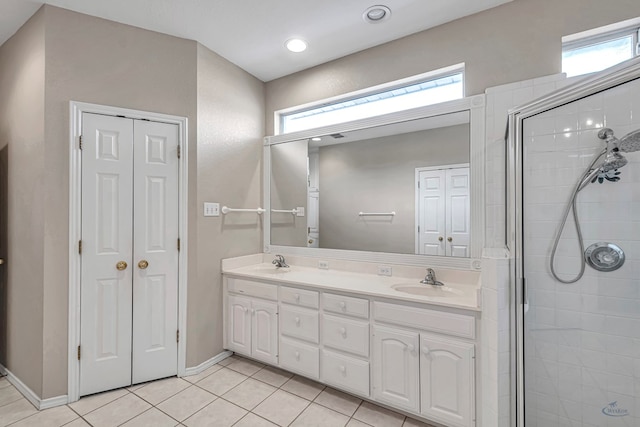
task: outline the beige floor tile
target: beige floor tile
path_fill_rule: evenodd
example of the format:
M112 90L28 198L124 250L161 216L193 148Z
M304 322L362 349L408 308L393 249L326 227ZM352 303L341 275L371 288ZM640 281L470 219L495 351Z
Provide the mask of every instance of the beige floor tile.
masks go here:
M314 402L334 410L350 417L354 414L357 409L362 402L362 400L350 395L328 387L320 393L316 398Z
M370 425L352 418L347 424L346 427L371 427Z
M225 399L247 410L251 410L273 393L276 391L276 388L262 382L249 378L222 396Z
M69 404L69 407L82 416L111 402L129 393L124 389L116 389L118 390L109 391L88 396L80 398L77 402Z
M91 427L85 420L81 418L78 418L70 423L64 425L64 427Z
M270 396L253 410L254 413L264 418L281 426L287 426L309 405L309 401L289 393L281 390L278 390Z
M405 416L370 403L365 401L358 409L352 418L362 421L375 427L401 427L404 421Z
M220 396L227 392L248 378L248 377L235 371L223 368L200 381L197 385L214 394Z
M223 361L218 362L219 365L226 366L231 363L235 361L240 359L240 357L236 355L234 355L227 357L228 358L221 360Z
M183 379L192 383L196 383L223 368L223 365L217 364L215 364L201 372L201 373L194 375L183 377Z
M273 367L267 366L256 373L251 377L271 385L275 387L280 387L290 379L293 375L293 374L283 370Z
M241 373L245 375L250 376L254 374L266 366L264 364L247 359L239 359L227 365L226 367L235 371Z
M43 410L12 425L16 427L59 427L71 422L72 421L80 417L66 405L64 406L59 406L54 408Z
M126 395L114 401L107 404L88 414L84 417L93 427L106 427L117 426L139 415L149 409L151 405L132 393L127 393Z
M38 411L31 403L24 398L22 398L6 405L0 407L0 426L5 426L37 413Z
M147 427L151 426L156 427L173 427L179 425L178 421L177 421L155 408L152 408L147 411L141 414L122 425L124 427Z
M241 420L236 423L233 427L277 427L277 425L270 422L265 419L258 416L250 412L245 415Z
M10 386L12 384L5 378L7 377L0 377L0 388L2 388Z
M314 381L299 376L295 376L285 383L281 388L284 390L311 401L315 399L325 387L325 386Z
M210 427L230 427L247 414L247 411L237 406L222 399L218 399L183 422L186 426L193 427L201 427L205 426Z
M191 386L161 403L157 407L161 410L179 421L183 421L218 398L210 393L196 386Z
M322 406L312 403L299 415L291 425L293 427L344 427L349 420L349 417Z
M423 422L407 417L403 425L403 427L435 427L430 424Z
M190 386L190 383L180 378L173 377L151 382L134 392L138 396L153 405L156 405Z
M0 407L16 401L24 398L22 395L14 386L11 385L0 389Z

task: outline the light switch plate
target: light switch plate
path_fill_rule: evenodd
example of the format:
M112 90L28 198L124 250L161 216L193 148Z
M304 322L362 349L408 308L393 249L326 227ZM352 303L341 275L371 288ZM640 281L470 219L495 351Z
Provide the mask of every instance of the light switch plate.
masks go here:
M220 208L219 203L204 202L204 207L204 213L203 211L205 217L213 217L220 216Z
M388 266L380 265L378 265L378 275L385 276L392 276L392 267Z
M318 268L321 269L329 269L329 263L328 261L320 260L318 262Z

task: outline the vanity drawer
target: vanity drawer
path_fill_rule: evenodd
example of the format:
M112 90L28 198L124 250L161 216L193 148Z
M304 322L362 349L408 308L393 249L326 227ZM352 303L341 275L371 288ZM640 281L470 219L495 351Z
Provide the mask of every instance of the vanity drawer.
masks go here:
M324 293L322 298L324 310L336 313L369 319L369 302L367 299L357 298L328 293Z
M280 298L282 302L294 305L318 309L319 305L319 296L318 292L314 291L300 289L281 286L280 289Z
M369 363L364 361L328 351L323 349L322 354L322 380L328 384L340 387L360 395L369 396L370 387L369 382L370 375L369 368Z
M319 342L319 323L317 311L303 308L287 306L282 305L280 308L280 333L287 336L317 343Z
M277 300L277 286L253 281L235 278L227 278L227 288L229 292L273 300Z
M314 379L319 379L319 349L311 345L302 343L282 337L280 339L280 350L279 359L281 367Z
M322 317L322 341L325 346L359 355L365 357L369 357L369 323L325 314Z
M471 339L475 339L475 317L466 315L439 311L386 303L375 301L373 304L373 316L376 321L391 323L423 330L429 330L442 333Z

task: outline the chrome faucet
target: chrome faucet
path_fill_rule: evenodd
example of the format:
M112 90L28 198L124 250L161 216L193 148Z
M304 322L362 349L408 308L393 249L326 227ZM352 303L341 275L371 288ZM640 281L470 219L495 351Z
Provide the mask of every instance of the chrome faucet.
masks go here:
M435 286L444 286L444 283L441 282L436 279L436 275L435 271L431 268L427 268L427 273L424 279L419 282L423 284Z
M277 254L272 262L276 267L277 268L281 268L281 267L285 268L289 268L289 266L290 265L286 264L285 259L283 255Z

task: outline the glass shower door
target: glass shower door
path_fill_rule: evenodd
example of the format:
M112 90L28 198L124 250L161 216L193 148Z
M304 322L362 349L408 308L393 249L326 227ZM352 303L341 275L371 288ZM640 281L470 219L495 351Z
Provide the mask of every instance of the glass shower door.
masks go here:
M612 149L623 137L640 128L640 82L636 80L528 118L523 121L522 175L523 219L522 262L529 298L524 310L524 407L526 427L599 427L608 426L640 427L640 154L629 144L628 150ZM575 218L571 209L562 228L563 218L577 189L575 207L581 232L577 231ZM563 228L556 250L552 270L551 261L555 238ZM594 265L586 264L582 276L584 249ZM612 134L604 132L604 128L612 128ZM584 241L581 249L580 233ZM609 146L609 153L602 153Z

